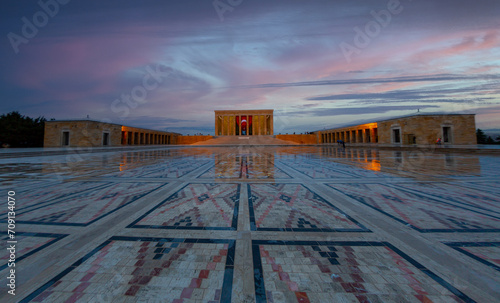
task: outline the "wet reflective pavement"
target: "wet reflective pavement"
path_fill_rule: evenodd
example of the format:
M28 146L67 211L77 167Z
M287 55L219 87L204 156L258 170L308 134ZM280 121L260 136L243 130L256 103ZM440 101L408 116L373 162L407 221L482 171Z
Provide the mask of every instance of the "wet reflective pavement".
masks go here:
M0 283L0 302L365 302L494 302L500 300L500 157L468 154L436 153L432 151L395 151L374 149L303 146L230 146L226 147L166 147L87 153L80 151L37 157L8 157L0 159L1 192L16 191L16 296L7 295L6 283ZM0 225L2 233L0 275L8 277L7 224ZM6 203L0 210L1 221L6 222L9 210Z

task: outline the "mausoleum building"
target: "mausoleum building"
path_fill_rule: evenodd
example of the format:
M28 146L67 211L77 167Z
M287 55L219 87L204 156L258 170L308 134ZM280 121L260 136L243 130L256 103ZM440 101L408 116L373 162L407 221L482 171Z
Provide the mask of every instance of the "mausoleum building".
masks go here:
M215 136L243 136L266 135L273 135L273 110L265 109L260 110L215 110Z

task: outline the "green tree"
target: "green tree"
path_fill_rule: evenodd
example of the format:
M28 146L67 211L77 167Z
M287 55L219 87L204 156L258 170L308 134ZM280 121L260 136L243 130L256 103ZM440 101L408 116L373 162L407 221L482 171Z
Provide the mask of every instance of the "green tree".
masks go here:
M477 144L486 144L487 138L486 134L480 129L477 129L476 134L477 140Z
M34 119L23 115L16 111L14 111L0 116L0 146L4 145L8 145L12 147L43 147L44 127L44 122L47 120L43 117L39 117Z
M486 144L495 144L495 142L492 138L491 136L488 136L486 140Z

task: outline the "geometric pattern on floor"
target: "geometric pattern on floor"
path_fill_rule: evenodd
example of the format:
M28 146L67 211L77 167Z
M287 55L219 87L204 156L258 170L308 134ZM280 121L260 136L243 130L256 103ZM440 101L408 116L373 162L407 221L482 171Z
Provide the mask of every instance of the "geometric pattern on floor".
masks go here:
M135 167L119 172L107 174L102 177L113 177L136 178L178 178L183 176L211 162L212 161L206 160L182 159L183 160L175 159L176 160L164 161L150 165Z
M158 238L120 237L116 236L109 239L22 300L21 302L94 302L124 302L129 299L138 299L142 302L211 302L231 302L234 266L235 240Z
M331 161L305 160L299 158L294 160L279 160L280 163L313 179L347 178L367 178L388 176L389 177L395 177L391 174L360 168L354 166Z
M486 182L463 182L457 183L449 182L452 184L458 185L461 187L469 187L473 189L478 190L482 193L484 194L485 193L495 195L497 198L499 194L500 196L500 182L497 182L490 181Z
M251 161L245 161L243 167L246 172L246 178L249 179L291 179L292 177L279 168L275 166L274 162L266 161L256 163Z
M370 232L367 228L351 217L302 184L248 184L248 197L250 213L250 218L251 230L264 231L283 231L306 232Z
M82 176L92 174L99 170L92 166L93 162L89 165L67 166L63 166L59 163L12 163L10 164L0 164L0 174L5 177L14 178L39 177L46 177L49 173L58 178L65 176Z
M497 193L483 189L463 187L463 184L435 183L420 183L401 183L396 186L397 188L418 193L425 193L426 195L430 195L434 198L438 198L447 201L455 203L458 205L469 207L476 210L482 211L486 211L500 215L500 199Z
M336 242L314 241L279 241L253 240L252 245L255 279L256 302L462 302L473 302L470 298L428 269L389 243L385 242L370 242L356 241Z
M500 242L445 242L445 244L459 252L460 252L475 260L480 262L500 272Z
M325 161L318 165L319 164L301 159L296 161L284 160L276 161L283 165L307 176L313 179L319 179L342 178L347 178L345 177L353 178L358 176L351 173L341 170L341 164L325 165Z
M395 186L378 183L358 183L338 184L325 184L333 189L385 215L422 233L437 232L500 232L500 216L490 214L474 205L467 205L459 201L446 201L429 197L423 194L418 194L413 191L403 190ZM446 194L440 194L446 198ZM473 204L469 200L468 204Z
M6 241L18 241L14 243L16 248L16 256L15 260L16 264L22 260L55 243L68 235L63 234L43 233L17 232L13 235L16 237L12 239L8 236L2 238L2 242L0 244L0 250L3 254L0 254L0 270L5 269L8 265L10 257L10 252L6 249L11 245Z
M208 183L194 184L192 183L185 186L161 202L129 225L128 228L182 229L201 230L236 230L237 226L240 194L240 184L214 184Z
M292 177L277 167L273 162L263 159L256 158L261 161L251 161L245 156L236 158L237 161L219 161L213 166L198 176L198 178L204 179L208 178L213 179L291 179Z
M68 199L75 195L80 194L86 191L94 190L105 186L105 183L99 182L86 183L78 182L61 182L34 180L14 180L12 181L6 182L10 188L15 188L18 195L22 195L23 199L23 202L16 205L17 214L19 214L21 210L37 207L48 204L57 199ZM5 215L9 211L6 207L5 209L0 209L0 214Z
M233 302L255 302L255 286L263 285L268 302L308 302L360 302L457 302L451 293L459 297L458 301L472 301L430 277L424 269L407 260L416 260L478 302L498 302L499 244L493 231L499 231L497 198L500 194L500 162L497 156L427 153L423 162L409 162L416 153L409 151L377 151L376 156L361 149L328 149L336 153L324 154L325 148L296 146L264 148L255 152L253 148L209 148L168 146L154 151L133 151L142 148L82 154L76 165L67 159L74 153L62 152L56 157L25 157L22 151L17 159L0 154L0 163L20 163L0 166L0 190L16 192L16 212L21 216L33 216L33 224L19 224L17 233L16 296L9 295L7 285L0 286L0 302L17 302L23 298L51 302L108 302L165 302L172 292L185 302L223 301L225 292L219 282L229 275L204 278L206 273L186 271L191 262L201 261L212 238L238 239L233 290L231 294ZM56 208L86 204L101 207L111 201L95 199L110 187L121 183L126 187L133 183L156 184L157 190L86 228L82 228L97 211L77 222L79 213L64 222L64 217L38 225L35 216L54 215ZM195 226L203 217L185 215L164 226L165 221L153 222L153 217L134 224L134 229L122 228L148 211L150 215L174 206L176 197L164 202L176 191L190 201L156 216L167 220L179 215L176 211L205 199L206 187L216 185L198 183L217 183L221 190L232 186L236 198L240 196L239 187L251 183L241 205L237 198L235 212L232 207L219 209L213 205L203 211L214 215L200 226ZM389 274L399 269L399 257L385 260L387 248L401 256L385 242L396 244L413 259L403 258L413 274L403 271L407 278ZM315 219L322 218L333 224L334 229L314 230L315 222L304 217L287 220L292 212L299 214L301 204L311 198L315 207L301 210ZM278 251L274 259L260 256L261 268L252 265L252 240L266 240L259 245L272 256L273 247L285 247L286 258ZM182 238L196 237L199 252L167 252L177 240L165 241L160 238ZM159 279L155 257L165 260L165 252L180 255L181 262L162 270ZM235 180L221 176L211 179L198 179L200 174L215 166L223 174L237 173ZM371 233L350 220L345 212L371 228ZM137 266L136 276L123 274L122 269ZM178 286L179 267L189 280ZM302 249L315 254L314 258L294 255ZM3 244L2 274L8 274ZM309 164L310 171L293 169L301 163ZM5 223L0 230L5 245L7 232ZM109 249L99 245L106 239L113 241ZM315 284L334 281L341 277L340 285ZM362 233L334 233L352 228ZM254 273L262 277L263 284L255 284ZM6 207L0 210L0 220L6 220ZM130 197L142 191L132 188L127 190ZM298 197L303 202L291 201L298 186ZM323 197L315 198L313 192L305 194L308 187ZM212 227L236 231L213 232ZM257 224L257 219L267 212L269 216ZM445 233L417 235L419 231ZM334 216L325 214L323 210L334 210ZM352 193L356 200L345 197L344 193ZM195 288L200 282L200 278L203 295ZM120 171L132 173L115 178ZM421 210L437 213L433 218ZM99 254L107 249L114 253L109 255ZM282 182L289 186L276 191ZM393 173L387 177L376 170ZM103 215L114 209L111 203ZM334 240L350 240L346 242L320 242ZM371 293L355 293L363 288ZM323 200L345 211L338 211ZM386 248L380 254L380 242ZM324 265L333 272L327 275ZM184 159L192 164L180 165ZM219 153L232 154L221 158ZM245 220L238 226L235 220ZM310 240L320 241L311 246ZM238 216L239 205L244 208ZM182 194L178 190L187 185ZM463 162L468 157L475 161ZM405 227L410 221L412 229ZM36 234L39 230L48 234ZM223 268L217 263L216 270Z
M31 207L24 211L17 211L16 215L18 219L16 223L21 223L45 225L80 226L87 226L127 205L164 186L167 183L157 183L123 182L119 183L103 182L68 182L58 186L41 189L39 195L28 202ZM63 192L57 195L57 190L63 187ZM46 195L52 197L47 202L45 199Z
M238 179L242 178L242 174L241 172L242 170L240 166L235 164L236 165L228 167L226 164L224 167L218 166L220 165L215 165L211 167L204 172L200 174L197 178L204 179Z
M46 191L48 187L56 186L63 183L59 181L49 181L45 179L13 179L1 179L0 186L0 190L4 191L8 191L15 187L17 193L23 194L23 196L30 195L37 196L32 194L36 190L38 190L43 187Z

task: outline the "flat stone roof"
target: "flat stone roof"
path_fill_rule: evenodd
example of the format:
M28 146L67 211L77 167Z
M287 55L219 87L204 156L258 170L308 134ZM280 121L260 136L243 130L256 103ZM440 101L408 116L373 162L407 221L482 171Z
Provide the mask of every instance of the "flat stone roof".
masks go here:
M253 110L214 110L215 114L259 114L259 113L266 114L273 114L274 110L272 109L255 109Z
M418 116L457 116L464 115L462 116L471 115L477 115L475 114L470 114L448 113L441 113L437 112L431 113L426 113L420 112L422 113L416 113L407 115L397 116L380 120L378 119L363 121L359 123L353 124L349 124L336 127L334 127L312 131L312 132L316 132L332 130L337 129L353 127L366 124L384 122L393 120L406 118L410 118Z
M157 130L140 127L134 126L125 125L116 123L100 121L96 120L88 119L60 119L62 120L58 120L44 121L47 122L53 123L60 122L91 122L105 124L116 125L122 127L134 128L149 131L161 132L179 135L181 135L180 133L170 132L172 131L161 130Z

